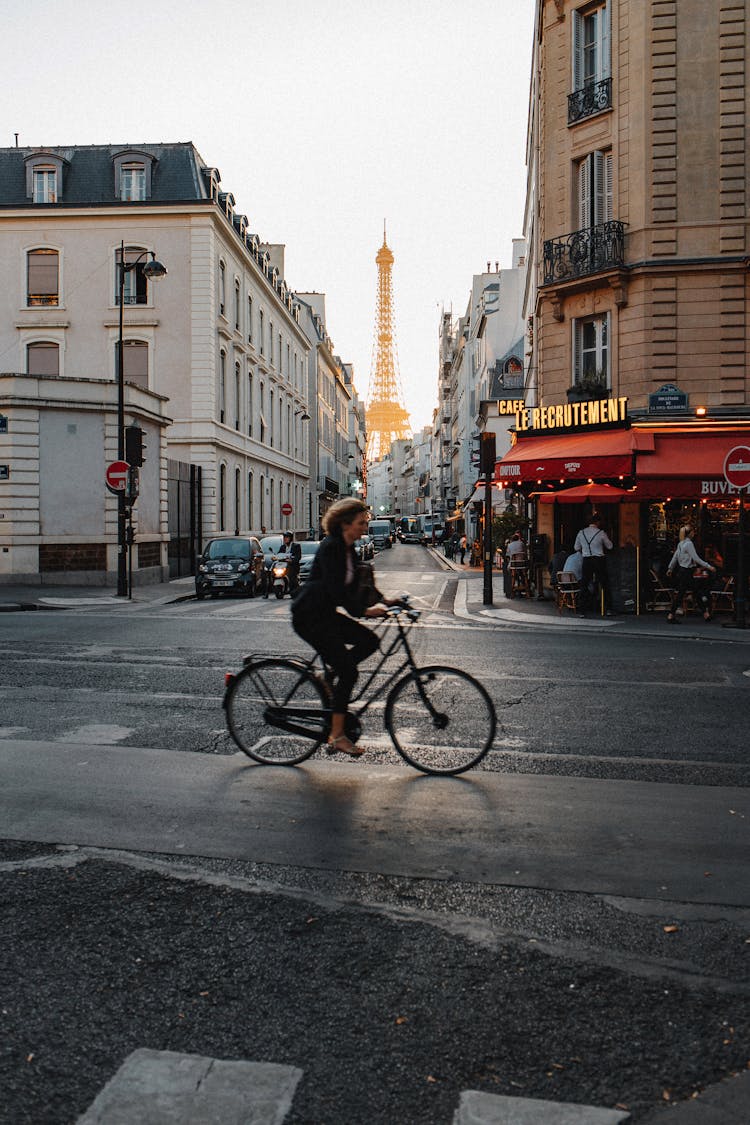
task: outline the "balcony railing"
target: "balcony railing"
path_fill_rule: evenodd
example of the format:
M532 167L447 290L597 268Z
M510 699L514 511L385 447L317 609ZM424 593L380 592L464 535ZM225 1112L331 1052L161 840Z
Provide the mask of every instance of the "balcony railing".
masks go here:
M612 268L624 265L624 223L612 220L592 227L573 232L558 239L544 241L544 284L550 284L600 272Z
M587 117L611 107L611 91L612 81L610 77L599 81L588 83L580 89L568 95L568 124L572 124Z

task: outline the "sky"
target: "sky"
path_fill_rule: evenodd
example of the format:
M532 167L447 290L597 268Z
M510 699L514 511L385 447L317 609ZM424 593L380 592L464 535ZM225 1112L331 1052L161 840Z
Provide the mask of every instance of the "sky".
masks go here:
M498 260L502 269L511 265L511 240L524 234L525 155L534 0L242 0L130 0L127 5L102 4L101 0L5 0L3 18L4 134L0 146L40 146L192 141L208 165L220 169L223 184L262 241L285 244L285 277L292 290L325 292L327 330L342 361L353 364L357 392L366 399L372 362L377 270L374 258L382 242L384 220L392 252L396 340L403 397L415 430L429 423L437 398L439 325L442 310L465 313L473 275Z

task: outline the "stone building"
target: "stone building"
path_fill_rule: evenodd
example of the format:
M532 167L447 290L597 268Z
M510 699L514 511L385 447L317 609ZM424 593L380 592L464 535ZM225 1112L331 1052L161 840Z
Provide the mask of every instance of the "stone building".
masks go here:
M115 394L119 332L121 257L129 268L124 271L123 344L126 419L139 418L150 430L142 479L156 494L147 501L141 490L135 579L190 572L197 546L210 533L308 527L306 517L294 522L309 506L309 439L302 419L308 410L308 360L311 344L299 324L299 306L284 277L283 247L263 243L222 185L219 171L206 163L191 143L0 149L0 373L0 413L9 419L7 435L0 433L0 462L10 465L0 496L6 516L1 525L0 576L111 581L117 545L112 536L112 503L103 490L104 467L116 454ZM88 500L72 490L63 522L57 500L70 458L86 465L96 493ZM168 276L156 286L143 270L153 253L167 267ZM89 421L64 417L75 406ZM75 454L69 426L79 427ZM292 504L293 518L282 514L282 505Z
M604 0L584 5L568 0L537 0L531 90L526 221L529 276L524 309L527 328L525 410L517 415L517 443L496 469L497 480L530 494L593 483L609 483L626 493L621 504L608 510L608 524L618 543L642 552L644 564L672 541L680 521L694 521L701 541L736 557L737 501L723 479L723 457L733 445L749 441L748 324L750 311L746 72L750 31L747 4L739 0ZM591 508L536 504L537 529L548 536L548 547L567 539Z

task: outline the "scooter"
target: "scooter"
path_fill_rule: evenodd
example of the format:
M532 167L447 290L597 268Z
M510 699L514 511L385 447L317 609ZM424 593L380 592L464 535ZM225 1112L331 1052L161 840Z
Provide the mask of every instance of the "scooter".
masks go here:
M272 578L272 587L276 598L281 599L290 592L290 588L288 559L286 555L282 555L274 558L271 570Z

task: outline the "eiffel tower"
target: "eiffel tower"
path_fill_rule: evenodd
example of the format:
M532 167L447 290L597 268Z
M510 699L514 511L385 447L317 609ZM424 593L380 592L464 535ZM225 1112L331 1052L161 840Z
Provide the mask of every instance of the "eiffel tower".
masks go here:
M366 412L367 443L366 454L368 462L378 461L389 453L393 440L412 437L410 422L404 404L398 368L394 331L392 281L391 274L394 256L387 244L384 224L384 242L376 256L378 275L374 345Z

